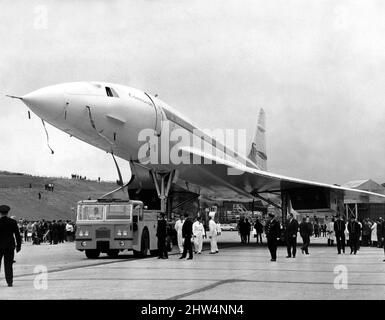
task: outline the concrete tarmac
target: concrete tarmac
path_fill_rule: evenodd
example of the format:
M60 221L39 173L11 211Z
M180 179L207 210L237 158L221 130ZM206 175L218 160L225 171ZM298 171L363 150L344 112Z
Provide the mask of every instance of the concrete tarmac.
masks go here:
M325 246L326 238L311 239L310 255L302 255L299 244L296 258L286 258L286 247L279 246L277 262L271 262L269 252L266 245L258 246L253 238L251 244L245 245L240 244L237 232L222 232L219 244L219 254L209 255L207 239L202 254L194 256L194 260L181 260L175 246L167 261L154 257L139 259L133 257L131 253L123 254L117 259L111 259L103 256L94 260L87 259L84 254L75 250L74 243L66 243L52 246L45 244L38 246L25 244L20 253L16 255L14 267L14 287L7 288L2 270L0 278L0 299L194 299L233 299L237 300L260 299L291 299L295 300L320 299L385 299L385 266L383 249L362 247L357 255L350 255L350 249L346 247L346 254L337 255L337 248ZM41 272L47 270L46 274Z

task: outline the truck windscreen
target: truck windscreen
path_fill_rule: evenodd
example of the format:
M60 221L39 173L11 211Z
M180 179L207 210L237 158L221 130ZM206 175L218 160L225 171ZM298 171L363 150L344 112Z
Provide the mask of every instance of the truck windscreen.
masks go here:
M131 204L123 204L125 205L119 204L121 205L112 205L108 206L107 210L107 214L106 216L107 220L122 220L120 219L127 220L131 220L132 206Z
M77 219L78 221L85 220L103 220L103 207L98 205L84 205L79 208L78 213Z

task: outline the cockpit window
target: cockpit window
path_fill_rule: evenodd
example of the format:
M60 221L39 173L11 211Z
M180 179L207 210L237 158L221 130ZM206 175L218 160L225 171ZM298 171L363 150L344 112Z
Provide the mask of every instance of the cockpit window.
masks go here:
M112 97L119 97L115 90L113 88L109 87L105 87L106 92L107 96Z

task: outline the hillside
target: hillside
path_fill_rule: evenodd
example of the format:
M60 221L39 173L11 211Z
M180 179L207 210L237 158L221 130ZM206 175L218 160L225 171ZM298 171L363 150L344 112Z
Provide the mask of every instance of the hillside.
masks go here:
M85 180L48 177L39 177L16 173L0 172L0 204L8 204L11 208L10 215L14 216L18 219L23 218L31 220L44 219L48 220L69 219L73 220L75 218L73 208L76 208L77 201L90 198L95 199L118 187L115 183L107 182L101 182ZM45 190L45 184L51 183L55 186L53 192ZM41 192L41 199L37 196Z

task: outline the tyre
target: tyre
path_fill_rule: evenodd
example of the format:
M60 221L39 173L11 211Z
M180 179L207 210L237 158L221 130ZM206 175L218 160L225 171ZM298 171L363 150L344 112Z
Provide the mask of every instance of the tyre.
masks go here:
M96 249L87 249L86 251L85 249L85 253L87 257L87 258L91 259L95 259L99 257L100 253L100 251Z
M118 257L119 253L119 250L117 249L112 249L107 251L107 255L112 258L114 258Z

